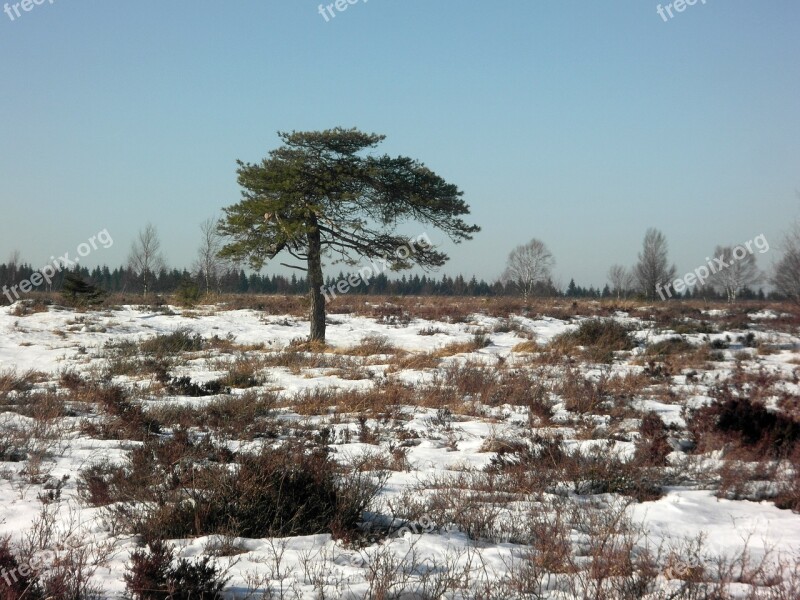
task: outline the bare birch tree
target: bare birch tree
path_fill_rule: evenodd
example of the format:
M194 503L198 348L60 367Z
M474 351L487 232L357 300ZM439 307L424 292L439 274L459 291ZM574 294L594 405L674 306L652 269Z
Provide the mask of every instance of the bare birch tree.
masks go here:
M616 295L618 300L622 297L626 297L635 284L635 280L633 272L629 269L621 265L613 265L608 272L608 278L612 293Z
M662 232L654 228L647 229L642 250L638 256L638 262L634 270L635 277L639 290L648 299L654 299L658 287L670 286L676 275L676 266L668 264L668 245L665 237Z
M730 303L735 302L740 291L745 287L760 282L762 276L757 266L755 255L741 246L735 248L730 246L725 247L717 246L713 255L727 266L721 268L711 275L710 282L714 289L724 293ZM741 249L744 253L743 257L739 251Z
M793 301L800 303L800 223L796 223L783 241L783 254L775 266L771 280L777 291Z
M161 251L161 243L156 229L152 224L148 224L144 229L139 232L132 245L128 261L129 267L137 277L141 279L143 287L143 295L147 296L152 283L159 271L166 266Z
M223 247L223 240L218 231L218 219L210 218L201 223L201 243L199 248L194 270L202 277L205 283L206 294L210 293L212 285L218 283L220 274L223 269L226 262L224 259L220 258L219 253Z
M543 242L535 238L526 244L516 247L509 255L506 269L502 277L503 282L514 284L523 295L524 301L527 303L529 297L532 293L536 284L546 281L551 275L552 268L555 263L553 256Z

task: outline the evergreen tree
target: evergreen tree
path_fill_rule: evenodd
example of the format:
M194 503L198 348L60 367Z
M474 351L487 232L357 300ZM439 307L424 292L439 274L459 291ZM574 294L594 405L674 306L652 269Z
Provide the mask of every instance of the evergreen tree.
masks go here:
M574 280L575 279L570 279L566 293L566 297L578 297L579 292Z
M68 303L76 305L96 305L102 303L107 293L100 289L95 285L84 280L79 273L70 272L65 275L62 290L62 294L64 298Z
M337 128L321 132L278 133L284 146L272 151L260 165L239 162L238 181L243 190L243 201L226 209L219 231L230 239L221 255L236 260L248 260L256 270L283 251L305 264L310 288L311 314L311 340L325 340L325 299L323 293L323 255L333 253L343 261L355 264L355 255L370 259L385 258L393 269L407 268L415 264L424 267L442 266L449 256L428 245L415 244L412 252L400 253L412 247L413 239L394 233L397 225L410 219L437 227L456 243L469 239L480 228L466 224L460 217L469 213L469 208L461 198L462 192L419 162L408 157L362 156L384 140L384 136Z

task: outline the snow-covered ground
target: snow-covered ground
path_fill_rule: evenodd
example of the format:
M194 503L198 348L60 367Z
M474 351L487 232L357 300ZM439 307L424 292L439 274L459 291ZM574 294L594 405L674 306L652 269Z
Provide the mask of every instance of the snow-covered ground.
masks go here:
M292 400L313 389L369 389L391 381L422 389L458 364L497 372L513 369L549 374L547 397L555 410L551 422L537 425L521 402L481 402L476 395L464 394L462 411L441 411L432 406L403 406L401 419L388 428L373 414L367 414L366 427L375 427L375 440L333 436L329 444L340 458L375 452L390 454L405 440L405 470L392 470L370 513L375 522L392 522L392 509L414 494L421 499L436 478L486 472L496 455L496 443L532 439L534 434L562 436L565 449L590 454L599 446L625 459L634 456L640 415L649 411L660 417L676 440L687 436L685 407L694 408L710 403L710 388L731 376L735 357L751 372L763 369L775 377L774 393L797 397L798 335L770 329L770 323L783 314L767 309L753 314L752 345L760 343L770 351L759 354L738 341L745 331L683 334L689 345L720 347L718 359L692 375L689 368L671 373L665 382L638 386L620 418L619 407L599 405L582 416L569 411L557 392L562 366L536 360L536 352L516 346L532 340L541 349L562 333L575 331L583 319L511 316L504 320L476 313L464 324L412 319L406 326L388 325L362 316L331 314L327 334L330 357L350 357L362 376L352 378L344 368L323 366L263 367L261 389L275 392L282 400L275 420L357 432L359 415L308 414ZM124 574L139 538L112 526L104 509L89 506L77 495L80 471L103 460L123 465L136 442L95 438L81 425L85 419L102 420L102 416L76 411L55 419L15 410L26 394L49 389L65 394L64 374L73 373L88 381L114 382L129 388L145 411L169 405L202 408L220 396L191 397L168 393L147 374L104 374L116 347L187 329L207 340L215 338L235 344L233 353L214 348L189 353L173 373L201 383L215 380L234 356L258 359L284 351L307 334L308 323L297 317L207 306L161 310L128 306L83 312L55 307L25 316L15 316L13 307L0 307L0 374L12 378L31 372L31 391L0 391L0 432L7 440L22 431L41 438L42 453L30 452L26 460L0 460L0 535L8 534L14 547L23 547L34 525L41 526L42 515L52 515L63 540L83 545L100 557L92 578L105 597L121 597L125 590ZM622 500L614 493L577 496L569 485L562 494L546 489L536 499L509 492L497 523L508 522L508 535L481 537L447 523L433 523L428 515L416 522L396 521L389 534L357 545L324 534L276 539L226 539L210 536L172 540L180 556L193 559L210 554L214 545L225 541L238 547L238 555L214 557L230 579L225 590L228 597L258 597L317 598L399 597L404 585L396 584L380 597L378 580L385 570L411 590L434 571L464 574L478 588L483 580L498 590L518 576L515 565L526 556L527 546L513 534L515 523L545 499L579 503L589 499L611 507ZM677 450L667 457L670 464L687 477L665 488L661 499L625 503L621 509L637 532L636 548L661 548L662 570L655 579L663 589L673 589L688 567L670 568L667 548L679 548L703 537L703 555L739 557L746 551L756 560L800 562L800 515L767 502L717 498L715 479L688 475L706 464L709 472L720 465L720 454L698 455ZM646 354L649 345L677 337L640 316L618 313L614 319L632 328L639 347L618 354L613 364L577 364L586 378L649 377ZM543 597L574 598L577 587L565 584L566 573L558 573L541 585ZM385 356L349 356L348 350L378 338L394 349ZM395 367L398 356L436 355L436 367ZM444 347L473 342L476 333L488 336L487 345L452 354ZM46 564L67 552L67 543L40 549ZM230 448L254 447L264 441L231 439ZM728 592L749 594L751 581L739 581ZM54 500L40 500L53 486L62 488ZM573 535L588 534L570 520ZM727 313L719 310L705 314L712 320ZM469 597L444 594L408 597Z

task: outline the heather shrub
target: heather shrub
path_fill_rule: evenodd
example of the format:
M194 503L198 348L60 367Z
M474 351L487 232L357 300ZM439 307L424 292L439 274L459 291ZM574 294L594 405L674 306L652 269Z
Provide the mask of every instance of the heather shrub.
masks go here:
M648 345L645 355L653 357L661 357L678 354L690 353L696 350L694 346L681 337L675 337L667 339Z
M574 351L579 347L583 347L583 354L591 361L608 363L613 362L614 352L633 349L635 343L627 327L612 319L593 318L582 321L576 330L564 333L554 338L551 344L554 349L568 353Z
M649 466L666 466L666 457L673 451L668 441L667 429L660 417L654 413L648 411L642 418L635 450L634 459L637 463Z
M356 529L363 512L383 485L383 475L346 470L331 458L326 448L310 449L298 444L274 448L265 447L259 452L233 455L223 447L217 448L205 438L193 442L184 431L167 441L150 442L131 451L127 464L120 466L101 463L84 470L79 477L79 493L87 503L107 507L113 522L143 535L144 539L179 538L212 534L231 534L252 538L329 533L342 537Z
M182 558L174 565L174 549L162 541L156 540L148 544L147 550L141 549L132 553L130 570L125 574L126 590L134 600L217 600L223 598L221 593L227 580L223 578L218 569L207 557L194 563Z
M230 393L230 388L223 385L221 381L217 379L200 384L193 381L187 376L172 378L166 386L167 392L173 395L193 397L202 397Z
M142 406L132 401L127 391L120 386L112 385L96 385L83 396L98 404L104 415L103 421L99 423L84 422L82 426L84 433L97 436L103 439L122 439L140 441L145 440L161 431L161 424L146 413Z
M722 386L712 392L716 398L715 402L694 411L688 425L701 451L712 450L727 447L739 455L755 460L766 457L785 458L793 455L800 444L800 422L787 415L767 409L763 403L735 395L728 386Z
M183 352L193 352L202 350L205 344L201 335L193 332L187 328L180 328L169 334L160 334L152 338L143 341L138 345L141 351L148 354L161 355L165 355L169 356Z
M11 547L9 537L0 538L0 600L44 600L45 597L36 574L26 569L20 570L23 564Z

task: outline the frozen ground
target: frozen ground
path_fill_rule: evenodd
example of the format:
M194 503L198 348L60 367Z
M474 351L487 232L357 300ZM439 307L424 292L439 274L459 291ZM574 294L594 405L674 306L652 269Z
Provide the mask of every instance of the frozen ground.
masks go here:
M83 424L106 419L102 411L72 396L64 374L131 390L136 403L149 413L171 406L202 410L221 396L192 397L175 393L150 373L109 369L118 358L113 349L185 330L217 343L184 354L170 365L170 376L185 376L199 384L221 378L232 361L246 360L260 378L258 384L229 390L231 395L268 391L280 398L270 418L291 428L333 429L327 444L343 462L374 454L384 457L385 484L364 519L384 526L380 534L355 543L323 534L261 539L206 535L172 540L183 558L211 555L229 578L225 593L230 597L400 597L404 588L413 597L490 597L466 589L510 590L530 555L531 538L520 523L536 511L578 510L583 515L621 515L630 526L631 548L648 548L659 557L650 597L681 589L696 563L723 555L734 564L796 565L800 557L800 515L765 499L732 499L743 495L718 497L723 451L692 451L685 409L709 405L713 387L733 376L736 361L746 373L767 373L771 383L762 400L776 412L797 404L798 336L794 333L769 329L773 320L787 316L765 309L751 314L752 327L680 334L691 348L710 347L715 359L686 365L647 354L649 348L679 335L654 324L646 312L618 312L613 318L631 329L635 347L617 353L612 363L579 358L560 362L544 358L554 338L577 329L583 319L512 315L504 319L475 314L459 324L411 319L394 325L357 315L329 314L327 359L317 363L258 362L283 353L314 354L294 344L307 333L308 323L299 317L213 307L153 309L127 306L116 309L80 312L58 307L18 317L13 306L0 308L0 374L8 381L27 377L28 385L0 387L0 433L7 441L23 435L21 456L0 448L0 534L9 534L13 548L35 547L31 530L41 527L42 517L55 519L51 539L34 549L52 563L69 553L69 545L85 547L98 564L86 569L105 597L121 597L125 590L123 576L140 538L111 521L105 508L89 506L79 494L80 471L102 461L123 465L136 442L91 435ZM648 411L663 420L674 448L667 457L661 498L637 502L617 492L581 491L581 482L571 481L523 494L516 486L515 471L504 472L513 490L500 484L483 506L494 520L483 529L466 530L461 508L424 501L444 478L490 471L498 454L519 452L514 442L534 447L540 436L562 439L564 450L590 455L601 450L622 460L632 459L640 442L641 416ZM426 399L426 385L442 394L442 374L507 373L526 371L544 382L544 400L553 408L551 417L534 416L519 395L509 401L485 391L486 384L457 386L458 402L394 406L391 418L372 410L352 411L343 403L316 412L299 405L313 390L369 390L386 385L405 386ZM555 569L555 573L534 575L536 590L515 586L518 597L591 597L592 581ZM616 386L587 410L577 411L560 386L569 369L577 370L582 381L637 381L627 392ZM562 523L572 539L573 566L584 566L599 558L578 548L597 543L601 527L582 529L573 515ZM725 590L732 597L746 597L756 589L769 589L762 577L734 575ZM435 572L470 575L439 594L420 592ZM48 390L67 408L56 418L26 406ZM229 436L224 443L234 451L282 441L274 438ZM237 548L235 555L212 550L222 542ZM350 351L377 343L376 354ZM176 427L168 422L159 435L167 439ZM726 311L708 311L707 319L724 318ZM702 551L692 554L689 546L702 538ZM620 544L621 530L613 530L611 545ZM408 358L429 357L419 367ZM657 365L671 361L667 374ZM777 576L789 581L791 569Z

